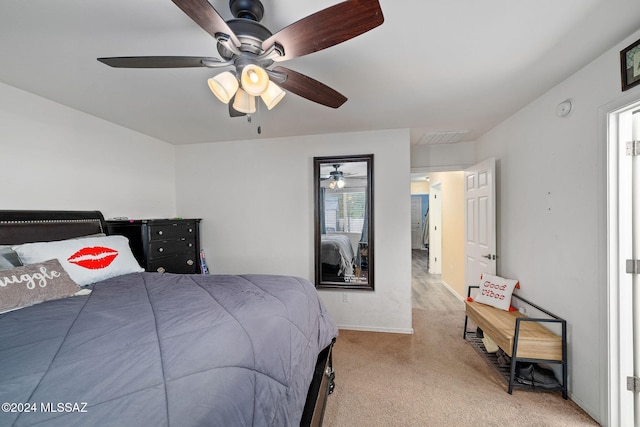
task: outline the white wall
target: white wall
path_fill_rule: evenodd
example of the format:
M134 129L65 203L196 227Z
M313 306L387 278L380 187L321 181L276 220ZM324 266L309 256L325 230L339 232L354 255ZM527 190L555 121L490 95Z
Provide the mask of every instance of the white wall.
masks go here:
M411 168L415 171L422 171L426 170L433 171L446 171L461 170L474 164L475 156L475 142L459 142L461 143L450 144L416 145L411 145Z
M184 217L193 216L202 217L202 242L210 269L215 273L266 273L296 275L313 281L314 273L313 258L313 157L354 154L374 154L375 252L375 292L348 291L349 302L343 302L343 291L320 291L321 297L341 328L412 333L411 312L410 195L409 130L388 131L325 135L180 146L176 147L177 214Z
M329 135L176 147L0 83L0 149L1 169L0 209L98 209L107 217L126 216L131 218L168 217L177 215L203 217L203 244L213 270L224 272L257 272L291 274L313 279L313 228L312 165L314 156L375 153L376 292L349 292L350 302L342 303L342 292L322 291L321 295L341 326L349 328L406 332L411 332L411 308L409 135L408 130ZM179 195L176 203L176 181Z
M477 141L476 150L477 161L494 155L498 160L498 234L499 274L520 279L521 294L567 320L569 333L569 387L572 398L602 424L606 421L607 364L606 247L606 140L601 109L610 103L633 94L640 100L640 87L623 94L620 88L620 50L640 37L637 32L492 130ZM556 105L568 98L573 99L574 108L569 116L562 118L555 115Z
M0 209L28 209L101 210L106 217L125 216L132 218L175 216L175 192L174 147L168 144L9 86L0 82L0 205Z

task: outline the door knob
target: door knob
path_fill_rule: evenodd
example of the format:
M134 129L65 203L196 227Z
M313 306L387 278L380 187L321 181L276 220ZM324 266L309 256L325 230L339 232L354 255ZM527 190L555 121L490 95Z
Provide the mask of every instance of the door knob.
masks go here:
M488 255L483 255L481 256L490 260L494 260L496 259L495 255L487 254Z

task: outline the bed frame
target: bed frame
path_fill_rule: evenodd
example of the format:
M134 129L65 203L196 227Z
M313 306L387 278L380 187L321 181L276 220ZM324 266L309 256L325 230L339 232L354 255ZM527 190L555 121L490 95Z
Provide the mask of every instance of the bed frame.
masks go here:
M103 214L99 211L9 210L0 210L0 245L14 245L32 242L61 240L101 233L108 233ZM332 343L319 354L312 381L308 393L301 421L301 426L321 426L328 395L332 393L334 388L334 374L332 364Z

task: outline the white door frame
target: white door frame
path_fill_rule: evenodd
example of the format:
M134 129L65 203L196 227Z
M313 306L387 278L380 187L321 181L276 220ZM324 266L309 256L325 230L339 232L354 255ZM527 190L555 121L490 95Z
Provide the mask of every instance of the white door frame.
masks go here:
M428 272L431 274L442 274L442 193L441 182L438 181L430 185L430 189L429 232L429 255Z
M607 425L625 427L634 425L634 401L638 397L626 390L626 377L634 374L633 345L633 312L632 303L633 275L626 273L626 259L631 258L632 238L630 231L632 222L632 187L630 162L625 157L624 143L631 138L631 125L620 120L620 117L640 108L640 102L636 94L634 98L627 97L600 109L600 115L606 125L607 155L607 304L608 315L607 334L608 340L607 401Z

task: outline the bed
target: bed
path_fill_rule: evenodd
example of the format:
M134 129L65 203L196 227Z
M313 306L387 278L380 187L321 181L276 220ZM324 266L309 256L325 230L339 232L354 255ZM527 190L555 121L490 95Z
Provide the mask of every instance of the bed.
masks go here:
M244 425L264 426L321 425L326 399L334 385L330 351L338 331L311 283L301 278L269 275L186 275L138 271L119 273L83 287L72 296L54 299L0 314L0 402L5 402L0 413L0 425L93 426L132 425L176 426L217 426ZM118 236L104 236L104 218L99 211L0 211L0 245L11 245L16 252L33 250L34 245L48 257L45 249L63 244L76 245L108 239L112 244ZM93 254L78 251L68 258L1 271L6 273L24 268L40 268L41 275L13 275L13 279L36 278L31 284L37 289L42 280L51 277L50 285L67 276L77 282L72 268L66 268L64 262L72 262L80 268L107 262ZM62 275L54 276L54 266L63 265ZM10 287L4 281L0 278L0 292ZM27 242L51 242L31 245Z
M322 277L323 281L345 281L345 277L352 277L354 274L354 266L355 258L350 239L347 235L337 234L323 234L321 237L321 251Z

